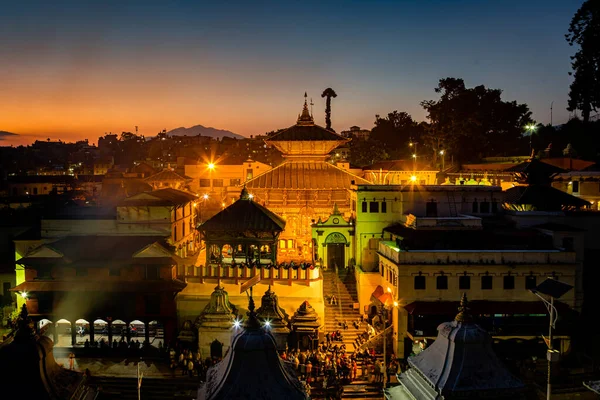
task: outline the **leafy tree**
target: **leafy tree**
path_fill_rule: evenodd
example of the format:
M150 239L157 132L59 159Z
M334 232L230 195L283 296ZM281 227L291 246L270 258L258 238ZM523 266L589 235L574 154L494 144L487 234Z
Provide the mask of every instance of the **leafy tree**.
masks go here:
M526 104L519 104L515 101L506 102L501 99L502 90L496 89L489 89L482 85L467 89L463 80L455 78L446 78L440 80L435 92L440 94L440 100L427 100L420 103L427 112L430 125L424 127L423 141L428 144L429 149L432 153L434 161L441 148L461 162L473 160L480 157L513 154L517 152L529 152L529 141L523 141L524 126L531 122L531 112Z
M337 95L335 91L331 88L326 88L321 95L321 96L326 98L326 129L331 130L331 99L333 96L333 98L337 97Z
M578 46L579 50L571 57L573 72L568 73L575 78L570 87L568 106L569 111L581 110L584 124L589 121L591 111L596 111L600 106L600 0L586 0L571 20L566 39L571 46Z
M349 145L350 149L350 155L349 159L351 164L357 166L362 167L373 164L377 162L385 160L389 158L384 146L378 141L370 138L367 140L360 140L354 137L353 138Z
M413 120L411 115L405 112L393 111L383 118L376 114L375 126L370 133L370 139L378 141L388 150L392 157L396 157L409 156L409 152L408 145L411 140L415 141L419 141L422 130L417 123Z

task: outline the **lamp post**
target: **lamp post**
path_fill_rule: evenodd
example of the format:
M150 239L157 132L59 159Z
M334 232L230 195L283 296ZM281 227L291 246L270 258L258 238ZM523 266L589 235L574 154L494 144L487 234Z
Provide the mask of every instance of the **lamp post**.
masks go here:
M573 286L559 281L553 278L548 278L533 289L529 290L543 301L549 313L549 331L547 347L548 347L547 354L548 367L547 374L547 384L546 399L551 400L551 363L558 360L559 352L553 349L552 338L552 331L555 326L556 321L558 317L558 313L554 305L554 299L559 298L565 294L573 288ZM540 293L550 297L549 302L547 299L540 295Z
M534 153L533 152L532 143L532 138L533 134L537 128L538 127L534 124L530 124L526 126L526 130L529 132L530 142L530 154Z
M413 142L412 139L409 143L409 147L414 147L414 153L412 154L413 162L413 166L414 164L413 170L416 171L417 164L416 166L417 158L417 148L418 142Z
M393 305L387 306L383 303L381 312L383 319L383 358L384 374L383 378L384 400L385 398L385 388L387 384L388 380L388 374L387 351L387 335L386 328L387 330L388 312L399 305L398 304L397 300L393 300ZM387 290L390 296L392 292L390 287L388 287ZM392 320L393 323L393 317Z
M446 170L445 169L445 152L444 150L440 150L439 153L442 157L442 171Z

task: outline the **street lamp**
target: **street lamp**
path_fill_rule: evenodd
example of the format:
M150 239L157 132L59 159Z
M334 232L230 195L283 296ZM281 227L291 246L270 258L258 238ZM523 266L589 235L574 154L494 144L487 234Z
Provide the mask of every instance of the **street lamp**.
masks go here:
M394 300L391 306L387 306L383 303L381 312L383 319L383 358L384 370L383 385L384 391L388 381L388 374L387 351L387 334L386 329L387 331L388 311L392 310L398 306L398 302ZM391 288L389 286L387 289L388 293L392 294ZM392 318L392 324L393 322L393 316ZM384 396L385 399L385 393Z
M554 361L558 361L559 352L553 349L552 340L552 329L555 328L555 324L558 317L558 313L554 305L554 299L561 297L573 288L573 286L559 281L552 278L548 278L540 284L530 291L543 301L549 313L549 334L547 346L548 347L547 354L548 367L547 384L547 400L551 400L551 363ZM547 299L540 295L540 293L550 297L549 302Z
M412 139L409 143L410 148L411 147L414 147L414 152L412 155L412 157L414 161L414 168L412 168L416 171L417 152L417 148L418 142L413 142Z
M442 171L446 170L445 169L445 152L444 150L440 150L439 153L442 157Z
M526 129L529 133L530 139L530 153L531 155L533 151L532 146L532 138L533 134L537 128L538 127L534 124L530 124L525 127Z

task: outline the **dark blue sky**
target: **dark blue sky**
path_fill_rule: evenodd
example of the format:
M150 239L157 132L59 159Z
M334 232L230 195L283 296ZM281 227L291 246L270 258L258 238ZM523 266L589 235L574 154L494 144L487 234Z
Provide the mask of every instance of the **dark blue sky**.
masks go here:
M136 124L148 136L162 129L202 124L231 130L245 135L258 134L293 124L302 104L305 89L314 100L316 123L324 124L322 89L332 86L339 95L333 102L333 127L339 131L354 125L372 128L374 116L397 110L410 112L418 121L426 118L418 102L437 97L433 90L439 79L450 76L463 78L468 86L483 85L504 90L503 99L528 103L537 122L550 123L550 103L554 100L554 123L565 122L569 116L566 108L569 83L570 57L574 52L563 39L571 19L583 0L512 1L423 1L269 2L159 2L105 1L96 3L31 1L5 4L0 15L0 101L4 110L0 118L0 129L29 135L46 134L67 139L88 137L93 141L105 131L133 130Z

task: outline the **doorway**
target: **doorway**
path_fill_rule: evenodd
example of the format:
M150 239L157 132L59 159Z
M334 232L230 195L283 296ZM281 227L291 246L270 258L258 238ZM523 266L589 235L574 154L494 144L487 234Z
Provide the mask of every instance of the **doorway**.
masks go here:
M336 265L338 267L337 271L343 270L345 266L345 251L346 245L339 243L327 243L327 250L328 268L331 270L335 270Z

